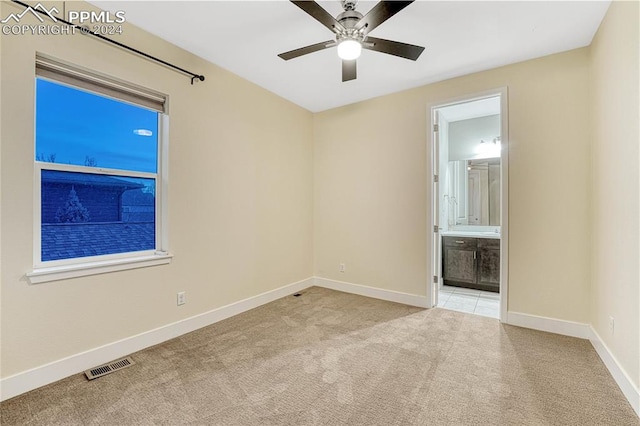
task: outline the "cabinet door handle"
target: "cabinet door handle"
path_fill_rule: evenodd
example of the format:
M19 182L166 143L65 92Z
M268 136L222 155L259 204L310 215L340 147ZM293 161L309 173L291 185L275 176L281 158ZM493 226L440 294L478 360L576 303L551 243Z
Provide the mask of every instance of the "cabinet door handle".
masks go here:
M473 253L473 259L476 259L477 257L477 253L475 250Z
M455 242L459 244L464 244L464 241L462 241L456 240Z

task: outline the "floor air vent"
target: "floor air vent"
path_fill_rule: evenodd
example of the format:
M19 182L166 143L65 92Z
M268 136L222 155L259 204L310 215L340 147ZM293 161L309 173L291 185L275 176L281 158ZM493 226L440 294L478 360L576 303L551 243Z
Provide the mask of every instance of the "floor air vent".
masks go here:
M136 364L131 357L127 357L122 359L105 364L86 371L85 370L85 374L89 380L92 380L119 370L130 366Z

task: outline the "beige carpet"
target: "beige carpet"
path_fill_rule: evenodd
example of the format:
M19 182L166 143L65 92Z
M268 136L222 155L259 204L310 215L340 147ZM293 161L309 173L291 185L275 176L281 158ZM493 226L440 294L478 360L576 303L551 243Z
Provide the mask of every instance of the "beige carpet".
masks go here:
M304 291L301 297L290 296L133 355L136 365L90 382L81 374L1 403L1 425L138 425L164 424L237 425L639 425L639 421L588 341L503 325L498 320L439 309L425 310L314 287Z

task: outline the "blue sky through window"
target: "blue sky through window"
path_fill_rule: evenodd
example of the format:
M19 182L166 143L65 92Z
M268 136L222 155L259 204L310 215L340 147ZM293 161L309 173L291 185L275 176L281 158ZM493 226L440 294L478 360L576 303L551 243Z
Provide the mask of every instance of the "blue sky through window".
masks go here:
M159 113L141 107L37 78L36 83L36 159L47 161L51 155L55 155L55 163L68 164L84 166L88 157L96 161L98 167L156 173L157 169L158 117Z

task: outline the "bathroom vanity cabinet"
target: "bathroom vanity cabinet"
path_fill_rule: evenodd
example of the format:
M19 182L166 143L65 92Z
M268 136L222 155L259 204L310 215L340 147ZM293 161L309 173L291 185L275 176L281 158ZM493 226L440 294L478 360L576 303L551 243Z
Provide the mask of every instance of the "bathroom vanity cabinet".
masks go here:
M500 274L500 239L447 236L443 236L443 281L445 285L470 288L495 292L499 292Z

